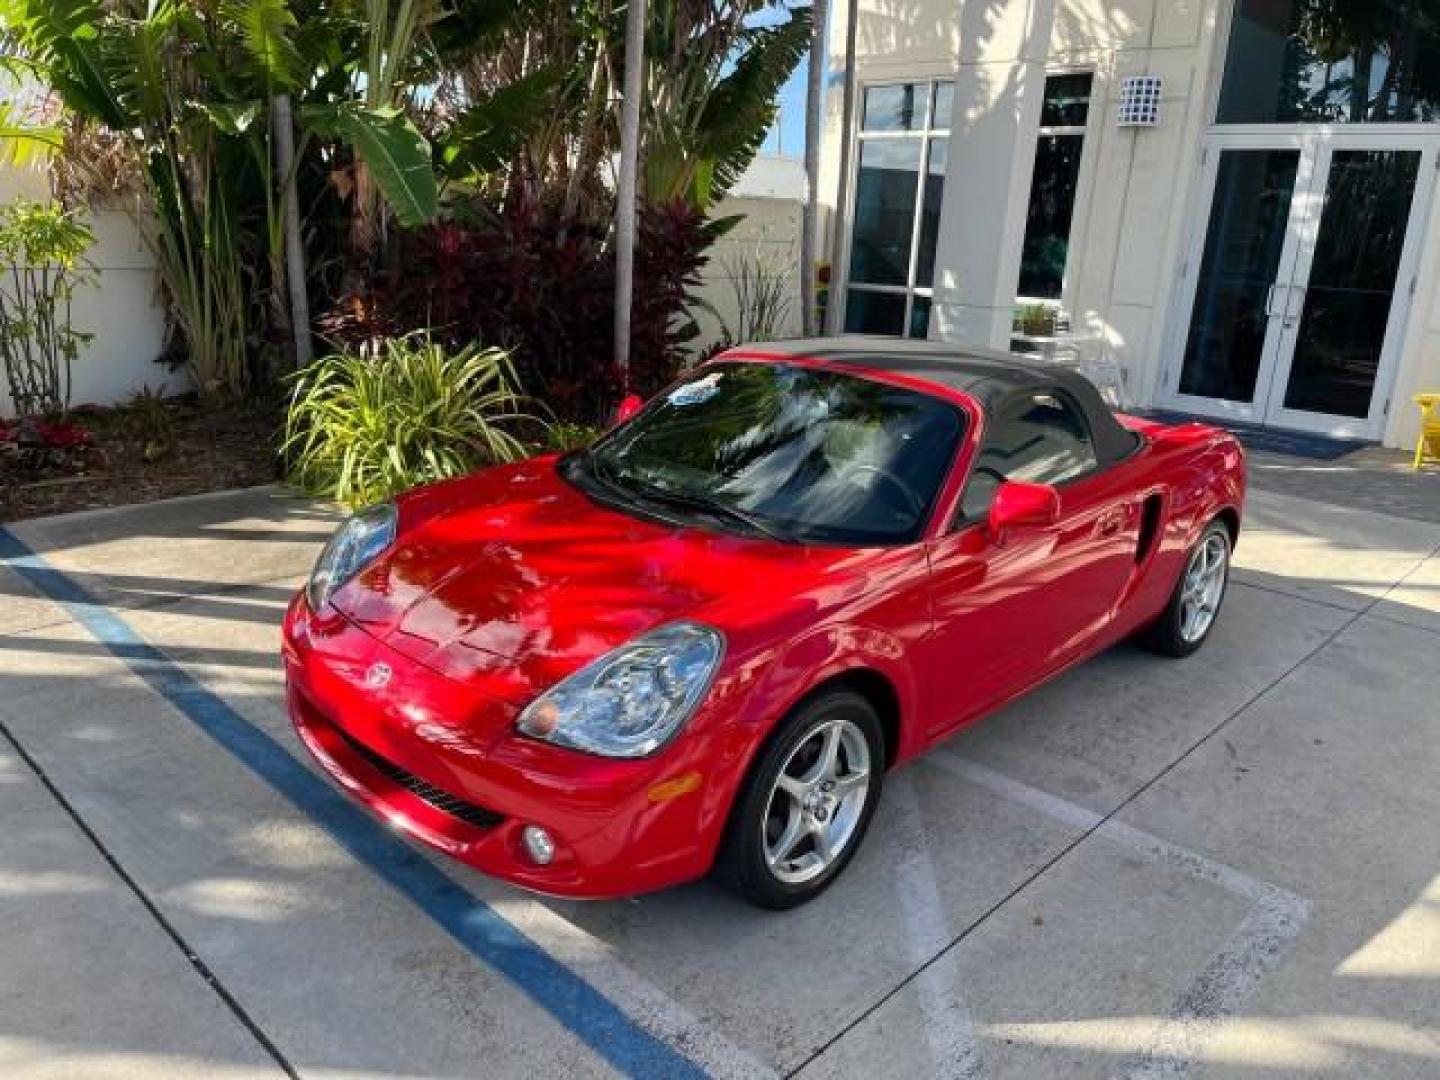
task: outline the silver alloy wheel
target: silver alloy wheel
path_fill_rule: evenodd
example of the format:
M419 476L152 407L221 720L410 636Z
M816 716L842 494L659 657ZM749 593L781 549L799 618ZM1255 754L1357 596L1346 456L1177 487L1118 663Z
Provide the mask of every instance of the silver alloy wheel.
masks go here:
M803 884L819 876L841 856L853 839L870 793L870 749L862 729L850 720L836 718L821 724L790 752L770 792L761 825L765 862L777 879L787 884Z
M1229 560L1229 544L1224 531L1217 529L1208 533L1192 555L1185 571L1180 601L1180 636L1187 645L1196 643L1205 636L1213 622L1226 586Z

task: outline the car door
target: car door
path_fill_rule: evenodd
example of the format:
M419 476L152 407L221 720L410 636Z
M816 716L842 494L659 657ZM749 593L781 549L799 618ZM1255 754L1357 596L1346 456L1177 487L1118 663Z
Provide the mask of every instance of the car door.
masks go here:
M992 409L952 528L930 546L932 629L925 666L936 731L960 724L1020 692L1097 642L1133 569L1139 513L1120 468L1100 470L1086 417L1078 405L1057 387L1013 393ZM1005 479L1052 484L1060 495L1060 515L1053 525L1012 528L1002 537L991 536L985 520L996 490Z

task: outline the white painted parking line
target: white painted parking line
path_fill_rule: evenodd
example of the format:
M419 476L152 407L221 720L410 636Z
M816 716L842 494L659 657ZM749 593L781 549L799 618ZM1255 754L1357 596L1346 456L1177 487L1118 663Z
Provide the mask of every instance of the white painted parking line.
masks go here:
M1166 1020L1153 1032L1138 1052L1113 1075L1126 1080L1158 1080L1183 1076L1207 1040L1213 1036L1224 1021L1232 1016L1264 977L1278 965L1290 943L1298 933L1308 912L1308 904L1292 896L1293 903L1258 904L1233 932L1176 1003Z
M983 1057L975 1035L971 1015L962 995L960 972L952 949L927 967L938 943L948 940L943 904L926 835L920 802L914 787L913 771L905 770L895 773L885 786L885 795L902 834L918 838L918 843L902 857L894 872L911 963L923 968L913 984L919 998L934 1075L975 1080L986 1075Z
M1117 821L1105 821L1103 815L1028 785L947 750L939 749L929 753L923 760L1081 831L1095 830L1097 836L1137 852L1155 865L1208 882L1255 903L1303 902L1275 886L1260 881L1236 869Z
M1264 976L1277 966L1309 915L1310 905L1302 897L1231 867L1028 785L943 749L932 751L922 760L1076 829L1132 851L1159 868L1214 885L1251 902L1254 906L1194 979L1139 1051L1114 1075L1135 1080L1182 1076L1203 1044L1235 1012Z

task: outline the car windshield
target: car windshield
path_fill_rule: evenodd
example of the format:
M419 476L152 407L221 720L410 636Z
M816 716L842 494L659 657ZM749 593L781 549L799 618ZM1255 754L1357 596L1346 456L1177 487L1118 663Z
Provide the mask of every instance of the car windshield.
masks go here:
M734 362L708 365L666 391L587 452L569 460L565 474L593 494L654 513L794 542L875 545L909 542L919 536L965 427L962 411L943 400L904 388L837 372L778 363Z

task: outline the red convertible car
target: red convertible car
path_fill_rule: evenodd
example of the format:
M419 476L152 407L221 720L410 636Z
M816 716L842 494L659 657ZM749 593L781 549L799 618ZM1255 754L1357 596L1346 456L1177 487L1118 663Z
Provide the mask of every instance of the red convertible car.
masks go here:
M400 830L486 872L542 893L603 898L640 893L714 873L752 902L777 909L803 903L831 883L856 853L877 805L886 771L1074 664L1132 635L1170 657L1193 653L1211 633L1225 590L1246 486L1242 450L1229 434L1201 425L1165 426L1112 414L1090 383L1060 366L933 345L839 338L738 348L691 372L582 452L533 459L424 488L356 515L339 529L286 615L284 645L290 710L302 739L336 781Z

